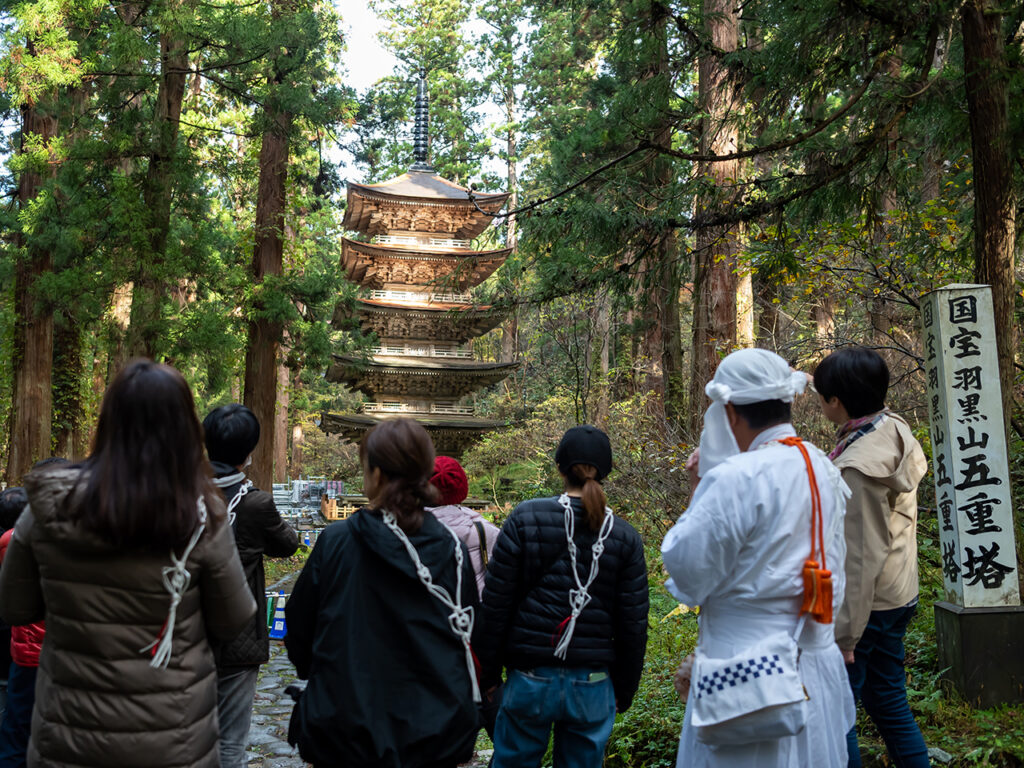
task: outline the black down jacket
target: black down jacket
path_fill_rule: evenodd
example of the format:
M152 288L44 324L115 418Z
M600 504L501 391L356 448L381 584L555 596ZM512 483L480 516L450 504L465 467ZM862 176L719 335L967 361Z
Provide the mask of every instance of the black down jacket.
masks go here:
M290 524L282 519L276 508L272 495L251 487L234 510L236 516L233 524L234 538L248 585L258 607L255 615L233 640L212 643L218 668L222 670L238 667L257 666L269 661L269 652L265 592L264 555L272 557L289 557L298 549L297 533ZM214 461L213 465L217 478L236 473L238 469ZM240 483L221 489L229 502L239 490Z
M384 523L379 512L361 509L348 519L328 526L318 539L285 607L287 625L286 648L299 676L310 681L292 712L288 742L298 745L301 757L318 768L450 768L471 758L479 725L464 645L449 628L449 610L424 587L402 542ZM408 537L433 579L453 597L456 593L455 546L463 553L461 605L474 607L478 601L474 572L465 546L428 511L419 530Z
M502 667L524 670L545 666L608 667L620 713L628 708L639 684L645 652L649 603L646 565L641 537L629 523L617 517L599 561L599 573L589 590L592 599L579 616L565 662L553 656L562 622L570 616L569 591L575 588L565 533L564 510L556 497L529 500L518 505L506 521L491 556L473 646L482 666L485 689L499 682ZM588 528L580 499L572 498L579 581L585 583L590 571L592 547L597 535Z

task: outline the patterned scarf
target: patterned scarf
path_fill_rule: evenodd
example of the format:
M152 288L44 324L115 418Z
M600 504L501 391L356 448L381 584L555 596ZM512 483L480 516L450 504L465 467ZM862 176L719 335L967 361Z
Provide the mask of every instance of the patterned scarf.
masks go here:
M875 430L888 419L889 409L885 408L881 411L848 421L838 430L836 447L827 455L833 461L854 442L861 437Z

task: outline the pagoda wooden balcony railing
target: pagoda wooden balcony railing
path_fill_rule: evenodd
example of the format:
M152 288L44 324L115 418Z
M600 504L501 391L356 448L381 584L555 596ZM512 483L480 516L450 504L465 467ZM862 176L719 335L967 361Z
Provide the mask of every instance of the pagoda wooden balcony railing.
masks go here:
M471 294L450 292L440 293L434 293L407 291L383 290L371 290L369 298L401 303L449 303L456 304L472 302Z
M383 345L371 348L371 353L376 355L430 357L464 359L473 359L473 353L471 349L464 348L427 345L412 346Z
M448 415L467 415L472 416L475 412L473 406L448 405L433 403L426 408L417 404L393 402L369 402L362 404L362 413L402 413Z
M389 235L377 235L371 241L376 244L403 245L437 248L454 248L467 249L471 248L471 242L465 239L445 238L439 238L433 237L421 238L413 236Z

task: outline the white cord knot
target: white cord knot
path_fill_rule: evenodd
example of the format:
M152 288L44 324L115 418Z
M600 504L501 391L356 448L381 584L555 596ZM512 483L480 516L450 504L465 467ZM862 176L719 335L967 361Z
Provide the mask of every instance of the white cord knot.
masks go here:
M177 610L190 584L191 575L186 566L189 557L203 534L208 516L204 498L200 496L197 502L197 515L199 523L179 559L172 549L170 556L172 565L162 568L161 574L164 587L170 595L170 604L166 620L156 639L140 650L140 653L152 653L150 666L156 668L166 668L171 660L173 638Z
M449 616L449 623L454 633L461 636L471 634L474 623L474 612L472 606L454 610Z
M421 560L415 547L398 524L393 513L383 509L382 514L383 522L403 544L412 562L418 578L432 596L450 610L447 618L450 628L463 645L465 661L471 684L474 703L480 703L482 698L476 673L476 664L470 644L474 622L474 611L472 606L462 606L462 581L464 561L461 542L455 532L449 526L444 526L454 539L454 549L456 572L456 589L454 598L442 587L434 583L430 570Z
M570 606L575 614L581 612L592 599L586 590L577 590L575 589L570 591Z
M564 630L554 652L555 657L565 660L578 618L593 597L589 593L589 588L599 574L599 561L605 547L605 542L613 529L614 517L610 508L605 507L605 517L599 530L597 538L592 546L592 555L589 575L585 584L580 581L577 564L577 550L574 539L575 517L568 494L564 493L558 499L564 510L564 522L572 574L576 588L569 591L570 616L563 622Z

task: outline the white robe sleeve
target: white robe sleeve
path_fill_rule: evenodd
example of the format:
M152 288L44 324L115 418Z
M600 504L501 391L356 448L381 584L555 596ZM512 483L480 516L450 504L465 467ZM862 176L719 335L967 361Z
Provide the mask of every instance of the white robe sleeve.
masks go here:
M664 565L670 577L666 587L674 597L689 606L701 605L732 572L752 526L754 501L749 500L743 505L739 501L744 495L741 490L742 480L728 465L719 465L702 479L690 505L666 536L661 548Z

